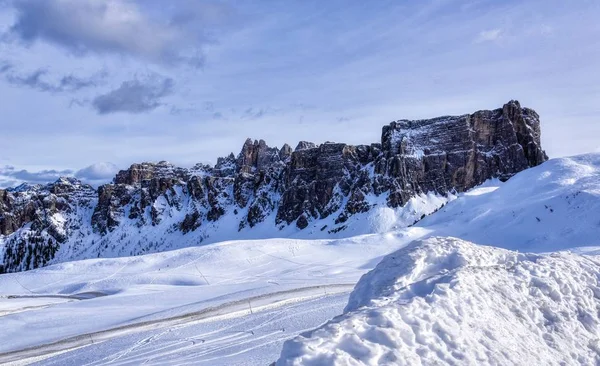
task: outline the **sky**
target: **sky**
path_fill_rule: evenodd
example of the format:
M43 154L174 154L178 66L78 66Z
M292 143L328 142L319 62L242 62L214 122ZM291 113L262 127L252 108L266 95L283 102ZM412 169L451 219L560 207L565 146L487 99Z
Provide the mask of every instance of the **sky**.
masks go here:
M388 0L289 0L223 0L0 0L0 188L26 182L39 183L51 181L62 175L75 176L95 185L110 180L117 170L136 162L166 160L181 166L216 162L217 157L239 152L246 138L263 139L271 146L296 145L297 141L363 143L378 142L382 126L397 119L414 119L470 113L477 110L498 108L513 98L541 115L543 145L551 158L600 151L600 8L600 2L593 0Z

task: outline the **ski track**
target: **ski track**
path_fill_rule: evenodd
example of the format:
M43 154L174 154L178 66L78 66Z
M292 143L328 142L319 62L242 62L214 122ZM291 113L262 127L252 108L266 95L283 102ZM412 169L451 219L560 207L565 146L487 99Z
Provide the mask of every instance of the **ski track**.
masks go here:
M121 352L112 360L106 363L111 364L138 348L152 342L156 338L173 331L180 327L186 327L198 322L208 319L214 320L225 317L238 317L255 312L259 312L312 298L325 297L342 293L349 293L355 284L332 284L326 285L312 286L260 295L224 303L218 306L210 307L197 311L168 318L147 321L119 326L114 328L75 336L51 343L3 353L0 354L0 364L6 364L16 362L25 362L29 359L43 357L50 357L57 353L92 345L118 337L149 330L155 331L159 329L170 328L163 332L143 340L126 350ZM246 305L253 303L251 312ZM321 290L330 290L331 292L321 292ZM295 297L286 297L293 294Z
M283 315L290 312L289 310L277 310L274 315L254 326L250 330L226 331L233 328L245 328L244 324L252 324L250 317L240 323L211 332L196 334L193 339L189 337L174 341L164 340L159 348L151 343L164 335L177 332L170 329L155 336L144 338L136 343L125 352L129 354L134 350L139 350L145 347L146 351L137 353L129 358L124 358L124 354L107 362L108 358L87 364L89 366L94 366L108 364L114 365L145 364L156 361L163 365L203 364L234 357L271 344L279 344L289 338L291 334L303 332L311 328L296 329L291 333L278 328L261 332L261 328L268 326L274 320L283 321L292 317L296 317L313 312L318 312L331 307L330 305L314 306L302 311L295 311L291 314ZM191 351L189 355L169 361L165 360L174 355L185 353ZM224 334L219 337L210 339L210 334ZM123 362L115 363L118 359Z

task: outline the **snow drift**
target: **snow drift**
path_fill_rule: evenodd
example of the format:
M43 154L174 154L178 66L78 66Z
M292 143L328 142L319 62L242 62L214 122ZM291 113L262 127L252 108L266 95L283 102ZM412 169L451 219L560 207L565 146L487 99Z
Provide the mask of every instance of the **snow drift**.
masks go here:
M598 282L600 271L600 257L579 255L565 252L548 255L525 254L496 248L481 246L458 239L438 237L416 242L385 257L376 268L362 277L352 293L343 314L315 330L303 334L285 343L277 365L408 365L547 364L598 364L600 360L600 289Z
M480 187L460 195L459 199L449 203L436 213L419 222L417 226L427 229L432 235L457 237L480 244L496 246L512 250L544 252L600 245L600 154L596 153L565 158L553 159L541 165L519 173L505 183L490 181Z

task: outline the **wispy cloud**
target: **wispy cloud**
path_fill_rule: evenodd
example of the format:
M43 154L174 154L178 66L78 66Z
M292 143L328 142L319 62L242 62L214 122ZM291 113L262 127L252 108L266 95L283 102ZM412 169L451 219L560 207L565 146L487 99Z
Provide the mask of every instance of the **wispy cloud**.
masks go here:
M100 114L107 114L119 112L136 113L141 113L150 111L161 105L161 99L173 92L174 83L173 79L156 76L153 76L142 80L137 78L132 80L123 82L118 88L110 91L108 93L99 95L93 99L92 104L93 108Z
M3 74L10 70L14 67L11 62L5 61L0 61L0 74Z
M14 187L22 183L39 184L44 184L53 182L62 177L75 177L85 183L95 186L110 182L114 177L118 171L117 166L111 163L105 162L103 163L97 163L76 171L69 169L60 170L50 169L46 169L37 171L33 171L25 169L19 169L10 165L6 165L0 168L0 188Z
M21 182L38 183L45 183L54 181L63 176L69 176L73 174L73 170L44 170L33 172L23 169L16 169L15 167L6 165L8 166L0 167L0 181L13 184Z
M475 40L476 43L490 42L499 40L502 36L503 31L499 28L487 30L480 32Z
M85 88L94 87L102 83L106 76L105 72L98 73L88 78L84 78L73 75L66 75L61 77L58 81L54 82L48 81L46 78L49 73L47 69L39 69L30 73L24 74L10 73L6 73L5 80L12 85L28 87L34 89L45 92L57 93L64 92L75 92ZM0 66L0 74L3 74L2 69ZM4 70L8 71L9 69Z
M93 185L97 185L109 182L114 178L119 169L116 165L108 162L99 163L93 164L85 168L79 170L73 175L77 178L85 182Z

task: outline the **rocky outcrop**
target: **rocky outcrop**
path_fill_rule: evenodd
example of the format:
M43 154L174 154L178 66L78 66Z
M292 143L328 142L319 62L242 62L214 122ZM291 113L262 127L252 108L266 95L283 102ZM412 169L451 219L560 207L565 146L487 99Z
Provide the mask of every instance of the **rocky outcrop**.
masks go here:
M91 209L96 204L96 192L91 186L84 184L73 178L62 178L53 183L45 185L29 185L25 184L12 189L0 190L0 243L4 244L0 249L1 258L0 267L0 272L32 269L44 265L53 258L60 245L76 234L83 225L85 218L79 214L82 210Z
M479 111L469 115L446 117L413 121L401 120L384 127L382 135L382 155L376 164L376 172L387 177L387 186L390 190L389 205L395 207L402 204L416 193L425 191L446 192L453 190L460 192L482 183L492 177L507 179L516 173L530 167L538 165L548 159L541 147L539 117L535 111L521 107L517 101L510 101L503 108L491 111Z
M493 177L507 179L522 170L541 164L547 157L541 147L539 117L536 112L512 100L500 109L476 112L469 115L440 117L426 120L399 120L384 126L380 142L356 146L340 143L326 143L319 145L303 141L293 151L287 143L280 149L268 146L264 140L246 140L239 154L219 158L215 167L199 164L189 169L176 167L166 162L134 164L128 169L119 172L112 183L99 187L97 191L75 180L64 179L46 186L23 186L8 190L0 190L0 238L7 248L28 235L50 240L55 247L75 236L96 235L99 240L124 227L133 227L141 234L146 228L157 227L162 232L199 233L197 240L201 241L213 232L233 229L219 229L222 222L235 223L234 230L248 230L260 224L282 227L294 225L301 231L318 220L333 218L335 226L326 229L333 233L346 229L345 223L351 216L372 209L372 197L383 197L389 207L400 207L417 194L431 192L442 194L465 191ZM48 262L22 259L12 248L9 260L4 253L4 270L17 270L31 268ZM89 208L90 214L83 214L85 206ZM103 250L100 246L96 255L102 255Z
M334 143L326 143L316 147L296 150L292 155L291 160L286 170L283 182L285 188L277 215L277 223L284 222L288 224L301 217L303 218L298 227L306 227L305 222L309 219L324 218L340 210L345 197L351 196L357 198L373 192L369 166L376 158L371 147L362 145L356 146ZM357 202L349 199L348 204L355 206Z
M417 121L400 120L383 127L381 144L351 146L343 144L326 143L318 147L308 147L302 142L292 155L285 182L286 188L277 216L278 220L290 223L303 215L309 218L323 218L339 210L344 197L348 199L337 221L342 222L350 215L368 210L369 206L365 201L366 196L388 193L388 206L393 207L401 206L418 193L433 192L444 194L451 191L463 192L493 177L507 179L518 172L543 162L548 159L541 147L539 117L535 111L521 107L517 101L510 101L503 108L491 111L479 111L470 115L442 117Z
M314 143L305 141L300 141L297 145L294 151L298 151L302 150L311 149L316 147L318 146Z

